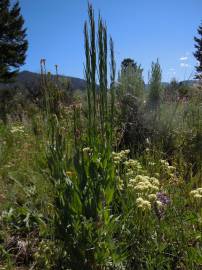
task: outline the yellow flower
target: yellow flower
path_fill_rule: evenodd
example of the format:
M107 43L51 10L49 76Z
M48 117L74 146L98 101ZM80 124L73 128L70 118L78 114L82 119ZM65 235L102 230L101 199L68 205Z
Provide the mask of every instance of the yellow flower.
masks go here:
M194 195L198 194L197 190L193 190L190 192L190 196L194 196Z
M150 210L151 208L151 203L148 201L143 199L143 198L140 197L136 199L137 207L142 209L143 210Z
M127 162L126 160L124 163L125 166L128 166L129 164L128 160Z
M136 199L136 203L139 204L141 204L144 200L140 197Z
M168 166L168 169L173 172L173 170L174 172L176 168L173 166Z
M113 159L115 160L113 161L120 161L121 159L121 157L117 156L116 155Z
M150 179L153 185L158 186L159 186L159 180L157 178L153 177L150 178Z
M24 133L24 126L13 126L10 131L11 133L15 133L19 132Z
M154 166L156 164L154 162L150 162L148 163L150 166Z
M198 188L194 190L193 189L190 193L190 196L194 199L200 200L201 198L202 200L202 188Z
M163 203L161 201L157 200L156 202L158 207L162 207L163 205Z
M200 194L195 194L194 197L196 199L200 199L198 200L202 199L202 195Z
M83 150L84 154L86 152L87 153L91 152L91 151L90 147L87 147L83 148Z
M197 189L200 194L202 194L202 188L199 188Z
M70 177L74 175L74 172L70 171L68 171L67 170L66 175Z
M149 200L153 201L157 199L157 195L155 194L149 194L148 196Z

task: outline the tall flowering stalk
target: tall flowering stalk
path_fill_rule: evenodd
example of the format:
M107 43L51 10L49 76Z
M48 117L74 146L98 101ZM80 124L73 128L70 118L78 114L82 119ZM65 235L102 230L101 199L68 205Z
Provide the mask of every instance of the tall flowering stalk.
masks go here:
M110 76L111 82L110 81L111 95L110 103L109 105L108 82L108 74L107 76L108 69L107 65L108 60L107 55L108 50L107 41L108 43L107 34L107 29L105 24L100 16L98 20L97 51L95 45L95 26L94 13L91 5L89 3L88 7L89 21L89 27L86 21L84 27L85 49L86 62L85 65L85 76L87 84L88 117L88 128L89 144L96 144L98 136L101 143L99 144L102 145L111 144L110 140L113 127L114 107L114 99L115 97L114 92L115 72L114 47L112 39L110 39L110 66L111 72ZM96 77L97 77L99 85L96 84Z
M112 203L115 187L115 174L112 156L112 137L114 102L114 92L111 93L110 105L109 102L107 71L107 32L106 27L101 18L98 19L98 31L97 38L98 46L96 50L96 36L94 14L92 6L88 5L89 24L85 22L84 29L86 62L85 67L85 74L87 85L87 100L88 104L87 123L88 136L86 141L80 140L80 134L77 134L80 126L80 109L74 105L73 110L73 122L75 150L73 154L73 158L69 155L67 138L63 131L60 116L52 105L55 99L51 100L52 92L46 79L46 73L43 69L46 94L47 110L49 117L50 130L48 139L46 156L50 175L49 180L52 184L54 188L54 197L55 215L53 218L53 239L58 242L65 257L61 259L65 269L76 269L90 270L105 269L106 262L114 260L117 256L113 256L113 252L116 252L116 248L112 234L108 228L109 223L113 224L112 211ZM111 87L114 87L115 75L115 65L112 39L110 44L111 54ZM83 142L87 147L80 147ZM57 269L61 269L58 265ZM96 78L99 83L96 83Z
M110 38L110 77L111 83L110 87L111 99L111 114L110 112L111 120L110 118L111 126L111 139L112 141L112 136L114 125L114 114L115 96L115 82L116 70L116 66L114 54L114 44L112 38Z

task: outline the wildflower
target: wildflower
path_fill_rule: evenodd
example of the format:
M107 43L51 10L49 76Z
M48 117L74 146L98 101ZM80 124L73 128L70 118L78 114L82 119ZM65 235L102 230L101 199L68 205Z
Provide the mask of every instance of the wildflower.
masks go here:
M198 200L202 199L202 195L200 194L195 194L194 197L196 199L200 199Z
M154 162L150 162L148 163L150 166L154 166L156 164Z
M154 201L157 199L157 195L155 194L149 194L148 196L149 200Z
M175 171L176 168L173 166L168 166L168 168L171 172Z
M139 182L134 188L135 190L140 191L145 191L149 190L152 186L150 182L148 181L144 181L146 182Z
M118 188L119 190L123 190L124 186L123 180L119 177L118 180Z
M196 189L191 191L190 194L191 198L196 200L201 201L202 199L202 188L198 188Z
M127 162L126 160L123 164L127 167L129 164L128 160Z
M10 131L12 133L24 133L24 127L22 126L13 126Z
M153 185L158 186L159 186L159 180L157 178L153 177L150 178L150 179Z
M121 161L113 161L115 162L113 163L118 165L120 162Z
M157 198L159 202L160 202L164 205L168 205L170 202L170 200L166 194L162 192L158 192L157 194Z
M161 201L157 200L156 203L158 207L162 207L163 205L163 203Z
M121 157L119 156L115 156L114 159L114 161L121 161Z
M197 190L193 190L190 192L190 196L194 196L199 193L198 192Z
M169 163L165 160L160 160L160 163L163 165L168 167L169 165Z
M129 183L136 183L136 178L131 178L129 181Z
M145 177L141 175L137 175L135 178L137 182L140 181L144 181Z
M136 199L136 203L139 204L141 204L144 200L140 197Z
M154 205L154 210L156 214L159 219L159 220L163 218L165 213L166 206L170 201L170 200L165 194L165 193L160 192L158 193L157 194L157 199Z
M153 192L157 192L159 190L158 186L152 185L151 184L151 189Z
M137 207L140 208L145 211L146 210L150 210L151 208L151 203L148 201L143 199L143 198L140 197L136 199Z
M70 171L68 171L67 170L66 175L70 177L74 175L74 172Z
M83 152L86 153L92 152L91 151L90 147L85 147L84 149L83 147Z
M135 191L147 194L148 196L148 193L153 193L158 191L159 189L159 183L158 179L154 178L155 177L149 178L151 177L141 175L137 175L133 180L133 178L129 180L129 184L128 186L133 188Z
M133 176L133 172L129 171L131 172L127 172L126 175L128 177L132 177Z
M150 142L149 138L146 138L146 143L149 144L150 144Z

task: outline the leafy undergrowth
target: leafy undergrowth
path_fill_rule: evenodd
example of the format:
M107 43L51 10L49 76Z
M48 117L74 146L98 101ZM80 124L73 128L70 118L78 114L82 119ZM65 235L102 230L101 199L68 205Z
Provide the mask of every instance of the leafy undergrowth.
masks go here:
M1 140L5 142L1 151L1 156L5 157L1 167L1 217L0 221L1 259L4 263L1 269L35 269L77 269L81 267L88 269L156 269L194 269L200 269L202 261L201 247L202 211L202 194L200 173L189 179L188 183L184 181L184 173L179 170L177 161L168 162L164 159L157 158L154 150L148 147L139 158L133 159L130 154L130 150L123 150L119 152L100 152L90 147L83 147L72 160L67 154L67 148L55 143L55 139L59 139L61 134L57 134L53 142L45 141L41 135L41 140L27 127L14 124L12 127L1 127ZM61 165L60 155L64 159Z

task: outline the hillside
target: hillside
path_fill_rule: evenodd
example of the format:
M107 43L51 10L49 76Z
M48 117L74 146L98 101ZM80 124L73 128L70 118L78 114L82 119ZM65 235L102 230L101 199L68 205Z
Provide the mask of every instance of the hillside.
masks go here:
M0 83L0 89L4 89L6 88L13 89L11 88L27 89L33 90L34 89L36 90L39 85L41 76L39 73L36 73L28 71L21 71L12 82L4 84L5 83ZM85 80L79 78L67 76L58 75L61 80L67 79L70 83L71 89L74 90L81 89L79 90L84 90L85 88L86 83ZM55 76L56 75L52 75L53 79Z

